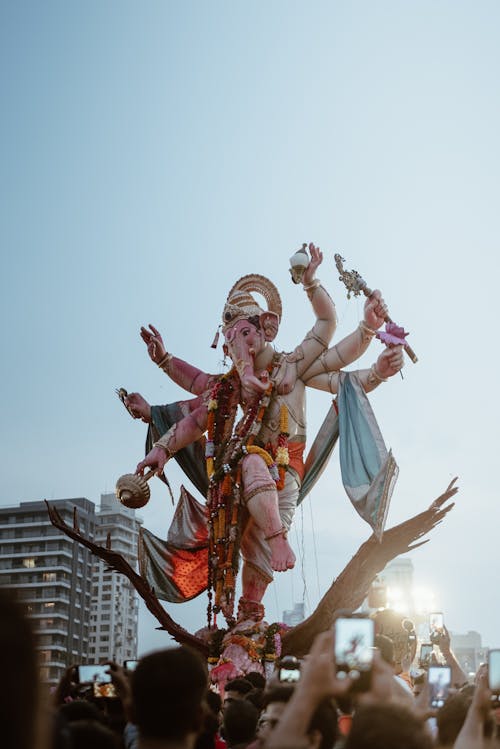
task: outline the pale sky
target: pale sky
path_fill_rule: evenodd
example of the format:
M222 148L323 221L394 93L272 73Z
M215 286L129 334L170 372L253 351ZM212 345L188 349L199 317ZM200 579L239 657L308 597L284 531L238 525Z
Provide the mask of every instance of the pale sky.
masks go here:
M240 275L255 272L267 275L280 289L285 312L276 347L290 351L314 322L305 293L289 281L288 258L305 240L318 243L326 255L318 274L338 305L338 341L362 318L362 301L347 300L332 260L338 250L372 287L381 287L395 321L405 326L420 361L369 396L388 446L392 448L401 469L388 520L388 527L424 509L458 474L460 488L455 509L412 557L416 582L433 589L451 631L479 630L488 646L500 646L500 603L496 591L498 528L498 397L493 391L499 371L496 289L499 270L500 5L496 2L448 0L213 2L5 2L0 5L1 155L0 193L2 266L0 301L3 321L1 506L16 505L21 501L84 496L95 502L143 457L144 426L131 420L113 393L116 386L139 391L154 404L179 400L183 394L148 358L138 334L141 324L152 322L162 331L168 350L210 371L221 371L221 352L210 348L228 290ZM267 620L274 621L304 595L309 612L370 532L346 500L335 457L296 519L292 541L303 562L272 586L266 598ZM146 527L164 538L174 509L158 481L142 514ZM205 595L188 605L167 607L172 616L192 630L205 623ZM327 394L312 393L308 400L311 440L330 404ZM145 614L141 616L140 651L168 642ZM167 474L177 495L183 477L173 464ZM370 366L382 349L375 341L360 364Z

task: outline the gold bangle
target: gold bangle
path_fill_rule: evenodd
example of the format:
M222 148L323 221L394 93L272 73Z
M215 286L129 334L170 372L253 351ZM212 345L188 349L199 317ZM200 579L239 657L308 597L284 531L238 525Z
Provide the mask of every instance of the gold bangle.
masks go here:
M388 378L384 378L377 372L375 363L371 366L370 371L368 378L368 383L372 384L376 383L377 384L388 381Z
M318 279L313 279L308 285L303 284L303 288L305 291L309 291L309 290L318 288L321 284L321 281Z
M155 442L157 443L153 443L153 448L160 448L165 451L166 455L167 455L167 459L173 458L173 454L168 447L164 445L159 442Z
M376 331L370 328L364 321L365 320L361 320L359 324L359 328L362 334L362 335L367 336L371 338L376 335Z
M172 354L171 354L167 352L160 362L157 363L157 366L167 373L169 373L171 359L173 358Z

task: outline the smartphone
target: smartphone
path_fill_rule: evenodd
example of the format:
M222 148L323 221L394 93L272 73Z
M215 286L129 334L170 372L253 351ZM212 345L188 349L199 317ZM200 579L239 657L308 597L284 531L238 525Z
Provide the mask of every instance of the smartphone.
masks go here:
M442 666L430 665L428 672L429 698L429 706L432 708L439 708L443 706L448 696L451 683L451 667L447 666Z
M290 656L286 656L281 660L278 674L279 682L287 684L293 684L299 681L300 677L300 662L297 658Z
M488 670L489 688L494 695L500 695L500 649L491 649L488 654Z
M368 617L353 615L338 618L335 622L334 628L335 634L335 658L338 677L343 678L348 676L354 681L350 690L356 692L367 691L370 687L371 681L374 645L374 621Z
M125 670L131 672L135 670L139 662L138 660L125 660L124 662L124 666Z
M438 640L444 633L444 617L442 612L434 612L429 614L429 627L430 637L431 641Z
M111 680L111 676L108 672L109 666L105 664L87 664L77 666L77 673L78 683L82 685L91 685L93 689L93 696L97 698L102 697L116 697L117 695L115 687Z
M433 651L433 643L422 643L421 645L419 659L419 664L420 668L427 669L431 666L431 659Z

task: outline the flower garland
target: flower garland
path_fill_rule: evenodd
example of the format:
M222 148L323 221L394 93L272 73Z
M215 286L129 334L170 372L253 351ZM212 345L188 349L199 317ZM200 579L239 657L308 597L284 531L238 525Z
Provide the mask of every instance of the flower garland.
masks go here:
M246 454L258 454L266 463L279 491L284 487L286 468L289 464L288 441L288 410L283 403L280 407L280 432L275 450L270 444L266 448L253 444L260 431L263 419L270 403L274 385L271 378L265 392L245 409L244 414L233 433L234 423L238 404L239 388L235 380L239 377L234 368L228 373L220 377L211 390L208 405L207 437L205 451L207 473L210 483L207 497L209 534L208 625L216 625L216 614L222 610L229 624L233 622L235 579L239 565L241 458ZM272 364L268 369L270 375Z

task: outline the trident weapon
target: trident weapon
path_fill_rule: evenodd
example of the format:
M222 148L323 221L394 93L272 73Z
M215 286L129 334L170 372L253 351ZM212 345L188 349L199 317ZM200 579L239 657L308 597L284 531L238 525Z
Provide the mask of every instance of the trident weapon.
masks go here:
M344 258L337 252L334 256L337 269L339 272L339 280L343 282L347 289L347 295L348 299L352 296L358 296L362 293L367 297L372 296L373 290L369 288L364 280L356 270L346 271L343 266ZM405 343L403 348L413 363L417 362L418 358L409 344ZM384 319L386 323L393 323L393 320L387 315Z

